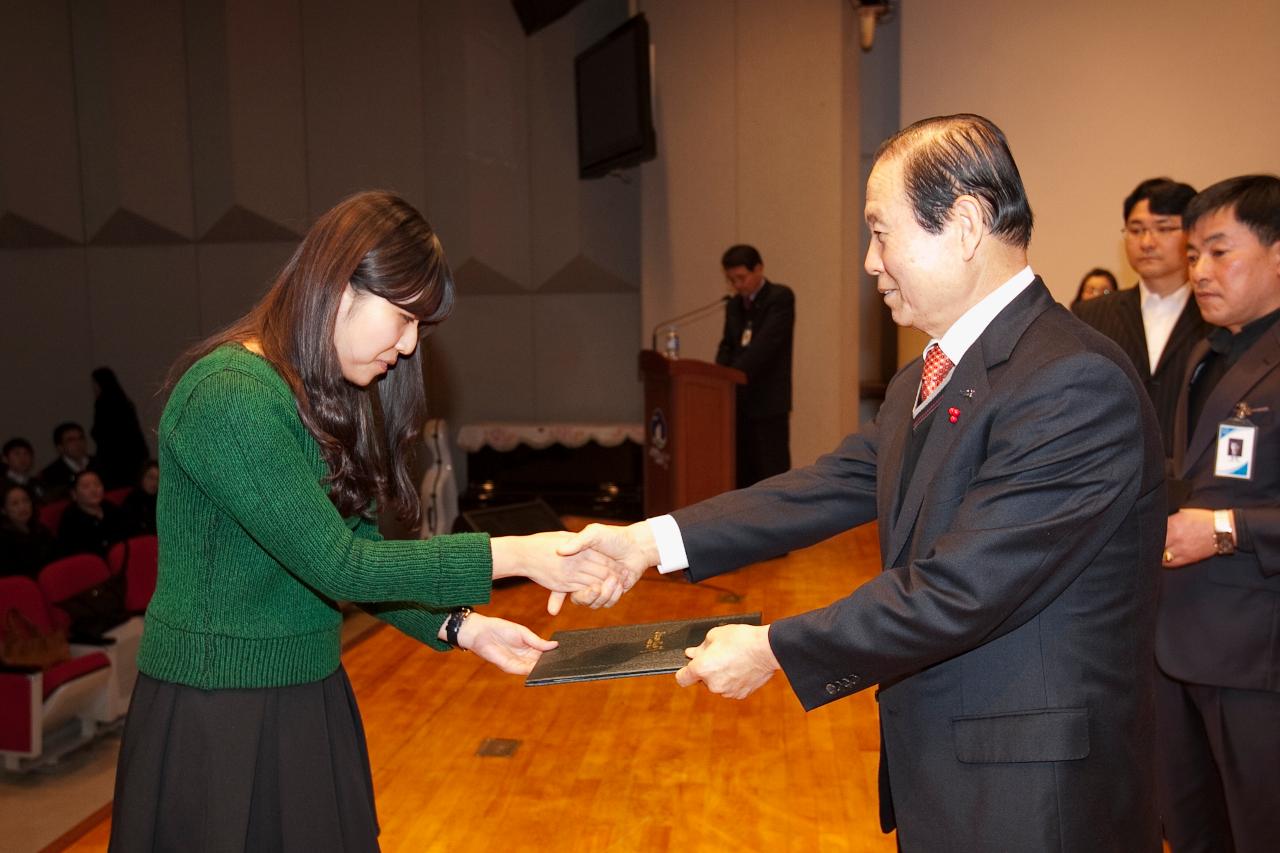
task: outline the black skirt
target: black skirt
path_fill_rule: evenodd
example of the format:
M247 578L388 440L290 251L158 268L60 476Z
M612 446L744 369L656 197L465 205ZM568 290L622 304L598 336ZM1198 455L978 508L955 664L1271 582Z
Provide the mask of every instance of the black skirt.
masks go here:
M156 680L139 674L125 728L117 771L110 850L115 852L178 851L185 853L229 853L243 851L298 851L302 853L378 851L378 829L365 736L351 686L342 667L322 681L281 688L206 690Z

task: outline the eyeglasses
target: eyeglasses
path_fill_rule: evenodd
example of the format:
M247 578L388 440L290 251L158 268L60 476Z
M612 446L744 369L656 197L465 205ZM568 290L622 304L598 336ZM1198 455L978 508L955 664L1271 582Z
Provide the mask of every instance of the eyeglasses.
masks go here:
M1122 233L1128 237L1134 239L1140 239L1148 233L1161 238L1169 237L1182 231L1181 226L1171 225L1158 225L1153 227L1135 225L1128 225L1122 228Z

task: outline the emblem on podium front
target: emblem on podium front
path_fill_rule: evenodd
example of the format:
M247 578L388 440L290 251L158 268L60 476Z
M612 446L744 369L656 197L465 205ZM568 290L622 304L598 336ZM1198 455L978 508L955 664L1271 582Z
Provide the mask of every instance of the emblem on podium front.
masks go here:
M659 408L655 408L648 421L648 453L652 460L661 467L668 467L670 462L670 454L664 450L668 441L668 433L667 424L664 412Z

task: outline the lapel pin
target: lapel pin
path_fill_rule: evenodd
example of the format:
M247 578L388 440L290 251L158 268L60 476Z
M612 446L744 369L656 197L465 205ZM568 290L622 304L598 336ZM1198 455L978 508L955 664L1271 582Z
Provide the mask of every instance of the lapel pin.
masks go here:
M965 389L962 393L965 398L970 399L974 397L975 393L975 389Z
M960 409L956 407L950 407L948 410L949 421L954 424L958 422L960 413Z

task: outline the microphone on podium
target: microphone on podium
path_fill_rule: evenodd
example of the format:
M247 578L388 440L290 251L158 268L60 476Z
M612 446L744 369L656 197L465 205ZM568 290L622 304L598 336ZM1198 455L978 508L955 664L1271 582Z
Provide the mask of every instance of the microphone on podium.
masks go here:
M730 294L725 294L714 301L698 308L663 321L655 325L651 333L651 346L653 350L658 351L657 335L659 331L665 327L668 331L664 341L663 353L669 358L678 358L679 342L676 330L678 324L698 319L721 308L734 297Z

